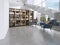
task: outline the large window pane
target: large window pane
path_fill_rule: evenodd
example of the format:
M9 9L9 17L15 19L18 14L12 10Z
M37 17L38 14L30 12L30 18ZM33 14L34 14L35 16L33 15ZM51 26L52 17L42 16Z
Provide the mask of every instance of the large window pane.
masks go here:
M46 7L48 7L58 10L59 8L59 0L47 0L45 1L46 3Z

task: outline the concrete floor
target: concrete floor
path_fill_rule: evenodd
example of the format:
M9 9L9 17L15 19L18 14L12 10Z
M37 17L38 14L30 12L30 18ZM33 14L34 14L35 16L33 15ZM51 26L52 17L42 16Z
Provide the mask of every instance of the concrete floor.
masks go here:
M52 31L46 31L48 30L44 31L41 29L40 30L35 27L29 26L26 27L17 27L13 28L15 27L9 29L9 30L5 39L1 40L0 41L0 45L60 45L60 32L54 31L50 32Z

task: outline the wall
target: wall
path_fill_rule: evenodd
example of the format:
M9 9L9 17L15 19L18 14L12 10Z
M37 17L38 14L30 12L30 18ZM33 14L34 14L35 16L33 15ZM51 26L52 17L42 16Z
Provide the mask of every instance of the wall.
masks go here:
M40 24L40 21L41 13L39 13L36 11L34 11L34 19L37 19L38 20L37 24Z
M60 12L56 12L55 15L55 17L53 18L57 19L58 22L60 22Z
M34 13L34 19L36 19L37 14L35 10Z
M6 35L9 28L9 4L8 0L0 0L0 40L5 38Z
M60 0L59 1L59 11L60 9Z

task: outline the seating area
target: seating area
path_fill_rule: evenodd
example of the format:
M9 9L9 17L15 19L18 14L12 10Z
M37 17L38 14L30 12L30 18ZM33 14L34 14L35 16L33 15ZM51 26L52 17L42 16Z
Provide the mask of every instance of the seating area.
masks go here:
M44 23L45 22L40 22L40 26L45 29L45 28L49 28L50 29L54 26L60 26L59 22L56 21L58 20L50 20L48 24Z
M51 24L54 26L59 26L60 25L59 22L58 23L56 19L54 20L52 20L48 23Z
M39 24L37 23L38 21L38 19L35 19L31 22L30 20L29 24L33 26L37 25L39 27L43 28L44 31L46 28L51 30L52 28L56 26L60 26L60 24L56 19L52 19L52 20L49 18L47 18L47 22L45 16L44 18L43 16L40 20Z
M47 28L51 29L52 27L52 25L43 23L40 23L40 25L43 29Z

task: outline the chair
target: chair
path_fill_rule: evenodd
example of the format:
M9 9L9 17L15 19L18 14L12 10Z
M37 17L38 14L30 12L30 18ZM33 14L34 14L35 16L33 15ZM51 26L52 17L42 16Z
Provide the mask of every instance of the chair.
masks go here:
M40 25L42 27L46 24L43 22L41 22Z
M49 24L45 24L43 27L44 29L47 28L51 29L52 27L53 26Z
M54 26L59 26L59 22L56 21L58 20L52 20L48 23L51 24Z
M47 28L51 29L52 27L52 25L51 24L41 23L40 22L40 26L44 29L43 30L46 28Z

